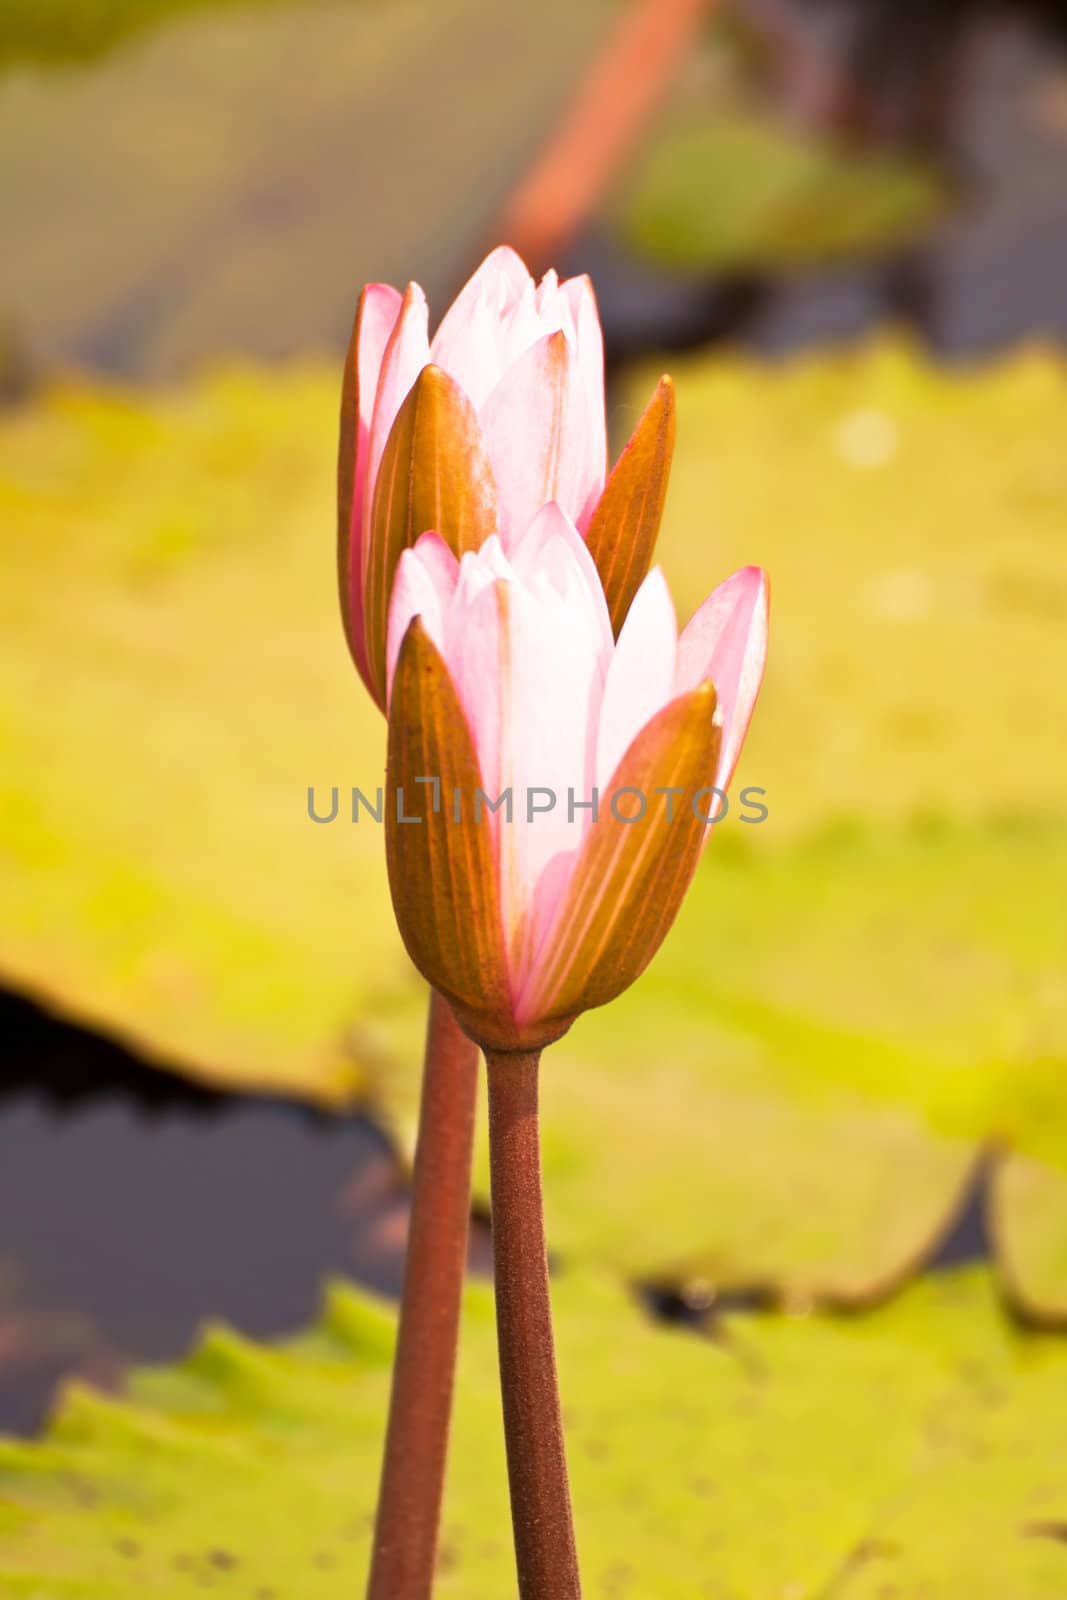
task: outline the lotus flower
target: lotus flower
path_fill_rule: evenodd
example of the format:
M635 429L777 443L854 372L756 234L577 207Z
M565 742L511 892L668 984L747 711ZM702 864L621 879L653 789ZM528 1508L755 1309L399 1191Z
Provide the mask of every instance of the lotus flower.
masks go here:
M535 1049L561 1035L582 1010L612 999L642 972L674 920L718 806L711 790L725 790L735 767L761 682L767 638L767 584L759 568L742 569L713 592L679 636L672 600L658 568L645 576L616 643L603 586L589 551L565 509L553 501L540 510L520 539L490 536L478 550L457 556L435 532L425 533L399 560L389 622L389 786L397 806L387 812L387 850L394 907L409 954L479 1045L492 1050Z
M660 520L673 441L674 405L669 380L663 379L607 486L602 338L593 290L587 277L560 282L552 271L536 286L517 254L504 246L491 253L453 303L430 341L426 297L414 284L402 295L388 284L368 284L360 299L345 372L338 474L338 557L342 612L352 657L372 694L384 709L386 694L386 635L391 588L400 554L431 528L458 559L495 535L505 556L514 550L543 504L554 500L584 536L599 567L616 630L648 568Z

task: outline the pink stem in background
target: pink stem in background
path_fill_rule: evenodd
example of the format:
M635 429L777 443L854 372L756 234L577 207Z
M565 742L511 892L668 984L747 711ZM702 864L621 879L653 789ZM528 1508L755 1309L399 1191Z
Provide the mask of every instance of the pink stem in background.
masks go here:
M544 151L516 190L499 225L498 236L512 245L534 270L544 270L577 235L660 104L700 26L720 0L632 0L578 89L577 97Z

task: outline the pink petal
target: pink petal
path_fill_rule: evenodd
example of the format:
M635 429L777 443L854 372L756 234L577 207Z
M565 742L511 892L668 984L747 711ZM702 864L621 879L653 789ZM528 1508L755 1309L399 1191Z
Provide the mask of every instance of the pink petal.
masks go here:
M539 339L503 376L481 411L481 421L498 488L502 540L509 551L547 501L556 500L574 522L594 491L587 434L588 410L584 403L576 349L561 331Z
M524 262L510 246L500 245L490 252L457 295L442 320L433 340L433 358L436 364L446 365L441 356L460 347L468 330L473 309L483 299L501 315L534 286Z
M600 716L596 760L597 782L604 791L622 758L641 728L674 696L678 638L675 608L664 576L660 568L653 568L644 580L633 601L620 635L608 670Z
M537 289L534 299L534 304L539 324L539 335L545 335L562 330L572 343L577 343L577 324L571 299L566 292L566 285L560 285L557 273L549 268Z
M365 524L364 508L371 422L383 356L399 315L403 296L391 285L374 283L366 285L361 295L358 313L358 344L356 356L357 395L358 409L355 438L349 445L357 452L353 470L349 533L350 549L348 564L348 619L355 658L365 681L370 682L365 656L362 587L362 541Z
M462 648L463 637L470 626L471 609L478 595L501 579L510 580L514 577L513 569L504 553L498 537L494 534L485 541L477 552L466 551L459 562L458 580L452 604L447 615L443 652L447 661L457 658Z
M733 775L759 692L766 658L769 596L768 580L762 569L750 566L738 571L717 587L690 620L680 637L674 691L681 694L709 676L715 685L724 732L716 785L724 790Z
M556 501L550 501L541 510L512 551L511 563L517 575L531 584L541 575L554 582L561 593L569 580L585 604L585 623L595 639L606 671L613 648L613 635L606 600L598 571L588 549L573 524Z
M535 290L535 303L538 316L547 320L553 319L553 326L544 328L545 332L557 331L561 325L556 314L556 304L559 288L558 273L553 269L548 269Z
M439 650L443 650L446 614L458 584L459 564L449 547L435 532L422 534L414 546L403 552L397 565L390 602L387 638L387 682L391 687L397 658L409 625L414 616L421 616L427 633Z
M502 776L509 764L501 729L507 697L504 679L508 653L508 641L505 621L506 593L512 586L508 580L494 575L490 566L474 555L465 555L461 561L459 582L446 625L444 657L472 733L486 792L494 796L510 781Z
M587 465L589 489L585 503L581 506L575 519L579 530L584 533L603 488L607 471L607 451L603 336L593 286L588 276L566 280L561 290L570 307L576 332L579 365L581 370L585 416L585 431L589 452Z
M510 787L513 795L513 821L505 822L503 813L485 819L494 830L500 875L502 907L509 944L509 968L517 976L523 967L534 930L530 915L541 875L559 854L574 855L591 820L587 810L569 807L569 789L578 803L589 798L592 782L592 738L599 701L601 666L584 614L578 569L562 570L562 591L549 579L535 591L518 578L496 579L476 591L458 620L459 594L451 617L447 665L470 725L487 791L494 798ZM527 790L550 790L555 804L527 821Z
M387 284L368 284L363 292L360 320L358 355L359 440L354 495L354 515L361 513L366 476L370 430L384 355L399 318L403 300L399 291Z
M483 291L469 308L466 325L447 340L435 339L432 348L432 359L455 380L475 408L481 406L498 381L505 364L501 352L499 318Z
M581 847L592 823L574 837L572 844L552 856L544 866L535 886L529 908L525 938L518 960L514 962L512 991L517 1011L521 1015L522 1000L536 981L536 972L566 899L581 858Z
M410 283L403 297L401 309L383 355L370 428L367 475L365 484L364 517L368 516L376 477L387 438L398 411L423 367L430 361L427 331L428 312L425 297L418 285Z
M502 246L492 251L453 301L433 339L430 358L456 379L476 408L482 405L505 369L537 337L538 326L533 307L533 282L520 258L510 247Z

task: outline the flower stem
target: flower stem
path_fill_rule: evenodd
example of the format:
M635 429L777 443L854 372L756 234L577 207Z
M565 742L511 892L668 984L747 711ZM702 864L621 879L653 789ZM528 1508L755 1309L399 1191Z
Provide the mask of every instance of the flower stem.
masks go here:
M521 1600L580 1600L581 1593L567 1475L552 1330L542 1196L538 1118L539 1052L488 1053L492 1225L500 1371L516 1560Z
M446 1001L433 992L430 1002L406 1264L367 1600L428 1600L432 1589L445 1468L463 1286L466 1265L477 1082L478 1049L459 1028Z

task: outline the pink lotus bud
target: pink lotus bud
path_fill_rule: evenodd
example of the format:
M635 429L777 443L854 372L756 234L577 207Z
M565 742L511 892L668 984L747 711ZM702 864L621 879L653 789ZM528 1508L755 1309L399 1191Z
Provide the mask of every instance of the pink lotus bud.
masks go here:
M612 999L644 970L674 919L719 805L712 790L725 791L737 761L762 679L767 633L767 583L760 569L744 568L714 591L679 637L668 586L657 568L643 580L616 643L604 590L593 560L568 514L553 501L508 548L496 535L458 559L436 533L425 534L399 558L388 629L389 721L387 856L398 923L413 961L480 1045L498 1049L537 1048L563 1033L580 1011Z
M560 282L552 271L536 286L517 254L503 246L492 252L451 305L431 342L425 296L414 284L403 295L388 285L368 285L361 296L346 366L342 405L338 481L339 580L346 635L357 667L380 706L385 704L385 645L390 593L399 558L425 531L435 531L457 558L495 534L505 555L512 551L544 503L554 500L591 544L617 629L650 563L661 514L673 442L673 391L664 379L604 492L606 461L603 344L594 295L587 277Z

